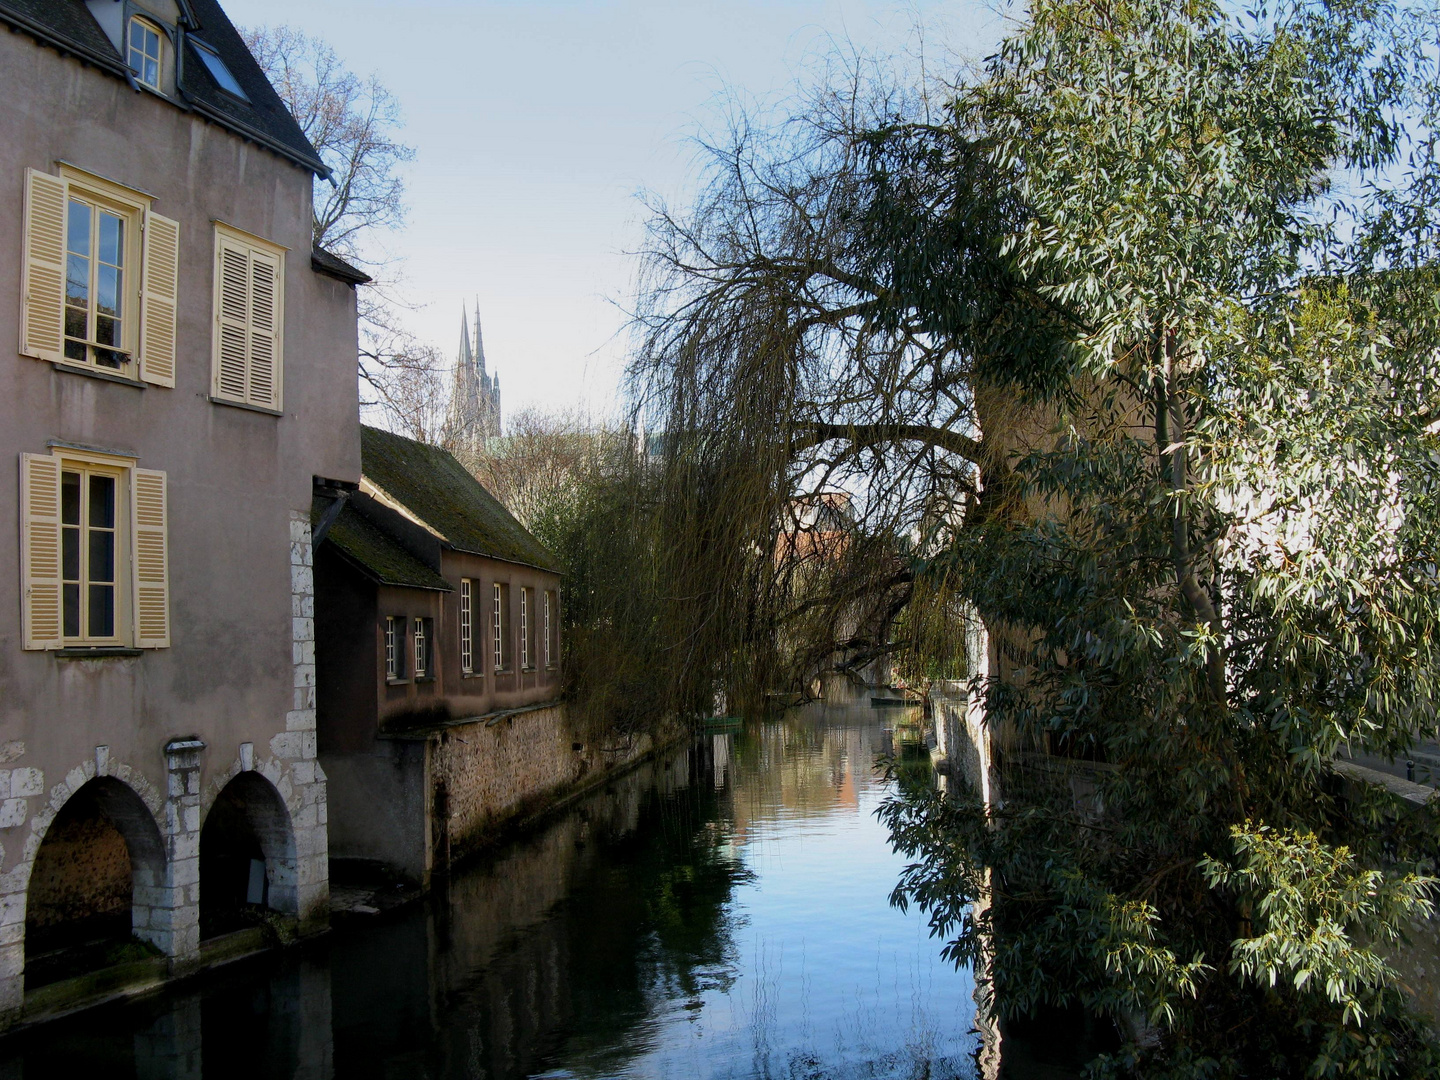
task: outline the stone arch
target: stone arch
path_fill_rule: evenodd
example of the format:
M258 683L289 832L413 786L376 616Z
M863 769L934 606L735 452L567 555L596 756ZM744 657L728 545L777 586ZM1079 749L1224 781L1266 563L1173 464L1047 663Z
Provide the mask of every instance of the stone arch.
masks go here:
M221 787L211 800L200 833L200 867L202 935L209 936L224 931L234 910L256 905L289 915L298 915L299 902L297 853L290 813L278 788L257 771L241 771ZM264 889L258 898L253 891L250 866L255 860L263 863Z
M141 793L117 777L85 770L56 790L48 811L34 818L27 853L28 870L25 892L27 969L33 956L76 948L79 935L134 936L165 951L170 946L166 847L154 815ZM40 963L32 975L44 982L47 968Z

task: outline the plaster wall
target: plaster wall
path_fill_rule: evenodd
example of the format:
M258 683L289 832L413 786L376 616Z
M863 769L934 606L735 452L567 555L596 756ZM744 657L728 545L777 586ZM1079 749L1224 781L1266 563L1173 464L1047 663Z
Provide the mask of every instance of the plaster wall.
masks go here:
M375 742L369 752L322 753L320 760L326 774L330 817L329 851L332 858L381 863L413 882L427 882L432 865L429 804L428 755L426 743Z
M310 269L310 174L266 150L17 33L2 33L0 62L11 88L0 122L0 767L0 969L13 964L23 922L27 870L50 819L69 795L97 774L116 777L139 794L167 840L171 889L187 904L199 886L190 880L201 816L222 786L241 770L261 771L280 793L303 836L298 846L301 903L316 911L324 900L324 786L315 764L313 590L309 529L312 476L360 480L354 291ZM171 647L122 658L71 660L20 648L18 455L43 452L55 440L119 451L168 474ZM74 372L18 354L24 173L28 167L54 174L62 161L154 196L153 210L180 223L176 386L139 388ZM214 220L222 221L286 247L283 416L276 416L210 402ZM175 956L194 950L190 927L161 944ZM166 744L182 736L205 745L166 755Z

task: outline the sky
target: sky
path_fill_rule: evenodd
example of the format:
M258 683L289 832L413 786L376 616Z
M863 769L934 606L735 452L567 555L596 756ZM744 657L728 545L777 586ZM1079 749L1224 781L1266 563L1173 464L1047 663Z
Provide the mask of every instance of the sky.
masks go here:
M500 374L504 411L583 409L596 416L613 415L628 340L623 331L647 214L636 195L645 190L682 207L699 174L695 135L719 128L727 94L763 104L783 101L836 44L884 55L933 58L943 50L978 58L992 50L1001 28L993 9L974 0L414 0L226 0L226 11L238 26L290 26L326 40L355 73L376 74L401 103L405 124L399 138L417 151L406 171L408 217L405 227L383 239L402 273L410 328L454 361L462 307L479 306L489 367Z

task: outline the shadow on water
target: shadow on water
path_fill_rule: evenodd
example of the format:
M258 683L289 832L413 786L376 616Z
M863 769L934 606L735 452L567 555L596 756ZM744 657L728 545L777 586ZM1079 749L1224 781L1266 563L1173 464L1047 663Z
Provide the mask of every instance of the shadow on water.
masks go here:
M524 1077L787 1078L975 1078L974 988L968 972L944 964L917 913L901 914L887 903L901 865L873 812L888 791L873 765L881 754L893 755L917 715L814 708L712 735L620 778L553 817L545 826L459 872L427 901L374 921L351 921L312 946L240 964L175 992L51 1024L0 1042L0 1080L94 1074L120 1078L476 1078L514 1080ZM1005 1073L1017 1080L1072 1076L1041 1061Z

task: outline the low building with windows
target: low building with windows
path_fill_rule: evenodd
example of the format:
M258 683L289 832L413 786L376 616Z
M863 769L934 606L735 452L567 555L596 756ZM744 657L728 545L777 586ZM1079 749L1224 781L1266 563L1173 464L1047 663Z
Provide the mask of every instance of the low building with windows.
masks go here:
M304 933L328 921L325 782L317 763L310 510L316 476L338 487L360 482L355 287L365 276L312 244L311 190L327 171L215 0L0 0L0 66L10 84L0 130L0 319L6 345L0 414L0 515L11 523L0 531L0 1025L78 1002L64 987L118 987L76 974L127 957L142 982L184 973L241 947L277 915Z
M357 490L317 493L314 510L319 756L328 779L331 858L378 862L419 883L428 882L431 871L474 847L498 823L555 790L574 783L590 767L583 748L570 737L560 705L560 568L558 562L450 453L376 428L362 427L362 476Z

